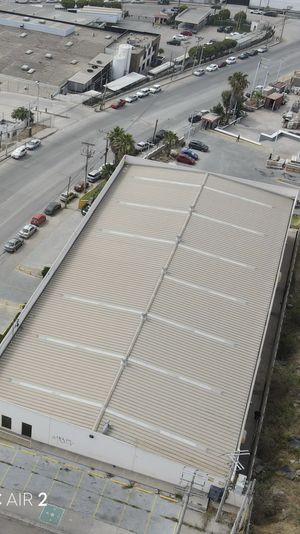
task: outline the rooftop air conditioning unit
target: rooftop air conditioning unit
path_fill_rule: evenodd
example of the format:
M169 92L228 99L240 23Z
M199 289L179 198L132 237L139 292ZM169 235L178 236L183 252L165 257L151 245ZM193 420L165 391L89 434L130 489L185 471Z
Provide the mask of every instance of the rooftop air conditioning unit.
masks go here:
M66 47L70 47L73 46L73 42L72 41L68 41L65 45Z
M74 59L75 60L71 60L70 64L76 65L78 62L78 60Z
M50 53L46 53L45 56L45 58L49 59L53 59L53 55Z
M27 36L27 33L24 32L20 34L19 37L24 38Z
M33 52L34 51L30 49L25 52L28 56L29 55L33 53Z
M24 64L21 66L21 70L26 71L28 71L30 68L28 65Z
M41 19L37 21L39 22L37 23L42 24L46 24L46 20L42 19Z
M31 20L30 19L29 17L25 17L24 16L23 21L27 22Z
M36 71L35 70L34 68L30 68L27 72L28 74L32 74Z
M89 68L88 67L87 72L88 72L92 73L93 71L93 69Z

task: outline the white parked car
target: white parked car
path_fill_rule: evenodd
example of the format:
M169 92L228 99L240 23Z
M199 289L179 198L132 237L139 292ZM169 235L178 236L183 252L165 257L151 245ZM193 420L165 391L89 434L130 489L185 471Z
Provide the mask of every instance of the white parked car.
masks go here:
M231 64L235 64L236 62L236 57L232 56L226 59L226 63L229 65Z
M27 143L26 144L26 148L30 150L33 150L41 145L41 140L39 139L33 138Z
M142 88L144 89L140 89L136 94L137 97L139 98L143 98L149 95L150 93L150 88Z
M173 39L180 40L180 41L184 41L188 39L188 37L184 35L178 34L179 35L175 35L171 38Z
M260 47L257 49L258 53L264 53L268 51L268 50L267 46L264 46Z
M132 103L136 101L137 99L138 101L138 96L136 95L129 95L129 96L125 98L125 101L128 103Z
M27 152L26 146L24 145L22 145L17 148L11 153L11 157L15 159L19 159L25 156Z
M263 11L259 10L250 10L251 15L252 14L263 15Z
M216 64L210 64L207 68L206 66L206 71L211 72L218 70L218 65Z
M36 226L32 224L26 224L18 233L18 235L22 238L27 239L31 237L38 229L37 226Z
M151 87L150 88L150 93L154 94L160 92L161 90L161 86L158 84L156 84Z
M200 69L197 69L193 71L193 75L198 76L198 77L201 76L205 74L205 70L202 68L198 68Z

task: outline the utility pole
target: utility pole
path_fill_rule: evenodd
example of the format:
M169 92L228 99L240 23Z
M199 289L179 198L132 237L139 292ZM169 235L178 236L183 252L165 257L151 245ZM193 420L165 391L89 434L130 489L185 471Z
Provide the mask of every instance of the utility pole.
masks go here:
M28 106L27 126L28 126L28 136L31 137L32 135L31 119L31 115L30 104Z
M279 42L281 42L283 37L283 34L286 22L287 15L288 11L292 9L294 7L292 6L287 6L284 12L283 22L279 39Z
M95 144L93 143L86 142L82 142L81 153L86 159L85 164L84 184L84 190L86 190L87 183L88 163L90 158L94 155L95 151L94 146L95 148Z
M158 123L158 121L159 123L158 118L155 123L155 125L152 139L154 142L154 139L156 134Z
M37 85L37 125L39 121L39 104L40 88L40 83L37 79L36 83Z
M104 165L108 164L107 163L107 157L109 149L109 138L107 133L106 136L106 144L105 148L104 161Z
M257 78L261 63L262 63L262 59L259 59L259 60L255 74L252 87L251 96L254 93L256 84Z
M188 45L186 45L185 48L184 56L183 61L182 67L181 71L183 72L185 67L186 56L188 47Z
M70 188L71 179L71 175L68 180L67 191L66 193L67 195L65 203L64 208L66 208L68 203L68 196Z

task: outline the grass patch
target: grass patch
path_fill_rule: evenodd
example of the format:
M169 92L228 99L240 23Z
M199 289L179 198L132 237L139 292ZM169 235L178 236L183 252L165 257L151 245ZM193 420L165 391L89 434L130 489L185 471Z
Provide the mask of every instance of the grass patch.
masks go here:
M300 227L300 216L298 215L293 215L292 217L291 226L292 228L299 229Z

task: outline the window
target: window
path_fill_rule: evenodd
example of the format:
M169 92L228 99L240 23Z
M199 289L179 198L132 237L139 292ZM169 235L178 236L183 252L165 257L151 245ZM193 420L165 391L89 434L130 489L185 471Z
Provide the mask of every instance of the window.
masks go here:
M1 426L6 428L11 429L11 425L12 421L10 417L3 415L1 417Z
M32 425L27 424L22 422L22 435L29 437L31 437L32 433Z

